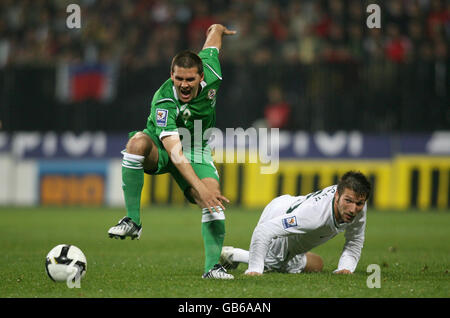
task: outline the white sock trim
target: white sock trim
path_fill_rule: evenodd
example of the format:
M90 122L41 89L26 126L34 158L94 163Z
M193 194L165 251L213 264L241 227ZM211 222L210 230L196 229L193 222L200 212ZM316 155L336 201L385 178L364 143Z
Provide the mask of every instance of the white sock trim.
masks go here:
M130 154L125 151L120 152L123 154L122 166L127 168L134 169L143 169L143 164L145 157L140 155Z
M216 212L211 213L207 208L203 208L202 211L202 223L208 222L216 220L225 220L225 215L222 208L219 206L215 206L217 207L210 207Z

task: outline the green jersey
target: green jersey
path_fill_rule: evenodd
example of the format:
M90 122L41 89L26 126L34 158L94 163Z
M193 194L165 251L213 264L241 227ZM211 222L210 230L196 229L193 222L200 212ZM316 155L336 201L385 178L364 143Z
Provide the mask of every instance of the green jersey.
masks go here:
M200 84L199 94L188 103L183 103L178 100L176 90L171 79L168 79L158 90L154 95L151 105L151 111L147 121L147 130L152 134L160 139L165 136L179 133L183 141L183 149L186 155L186 145L190 145L191 151L197 152L202 150L207 147L207 136L205 136L205 130L214 127L216 118L215 110L216 102L216 95L222 80L222 76L220 64L218 56L218 49L214 48L206 48L198 54L203 63L204 79ZM186 140L186 136L190 137L190 140Z

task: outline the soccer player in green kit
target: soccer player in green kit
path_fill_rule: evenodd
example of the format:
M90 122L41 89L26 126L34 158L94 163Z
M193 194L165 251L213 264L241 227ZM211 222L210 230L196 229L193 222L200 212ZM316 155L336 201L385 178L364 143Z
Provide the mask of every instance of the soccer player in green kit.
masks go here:
M210 149L203 135L206 129L215 127L215 113L216 95L222 80L220 64L218 56L222 45L222 36L236 34L219 23L208 28L204 45L198 55L189 51L180 52L172 60L170 79L165 82L154 95L146 128L142 131L132 132L123 154L122 169L122 185L127 212L127 216L121 219L116 226L111 227L108 232L109 236L123 239L128 236L134 239L140 237L142 230L140 215L140 201L144 180L144 173L153 174L170 173L174 178L190 202L198 205L202 210L202 234L205 252L205 264L203 278L224 279L234 279L219 263L218 265L225 234L225 219L223 202L230 202L221 194L218 174L213 162Z

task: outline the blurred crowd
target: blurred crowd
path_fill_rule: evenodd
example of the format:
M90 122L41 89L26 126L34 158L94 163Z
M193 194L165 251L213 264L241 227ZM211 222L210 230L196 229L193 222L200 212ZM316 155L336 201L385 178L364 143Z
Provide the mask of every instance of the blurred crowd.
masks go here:
M227 38L223 53L224 61L239 64L247 63L264 64L277 62L312 64L325 61L338 62L363 62L382 59L398 63L406 63L420 59L432 60L448 58L448 45L450 37L450 0L388 0L384 1L342 0L209 0L50 0L1 0L0 5L0 67L12 64L50 64L63 60L117 60L123 68L136 68L156 65L168 62L177 51L184 49L200 50L204 40L207 27L213 23L222 23L238 31L238 36ZM66 9L72 2L81 6L81 29L69 29L66 25L67 14ZM378 4L381 9L381 29L369 29L366 24L367 17L366 6L372 3Z

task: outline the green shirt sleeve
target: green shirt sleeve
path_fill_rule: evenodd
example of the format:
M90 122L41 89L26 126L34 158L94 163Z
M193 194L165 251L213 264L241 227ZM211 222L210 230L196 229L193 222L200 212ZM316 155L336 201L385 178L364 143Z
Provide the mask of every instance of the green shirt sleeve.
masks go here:
M151 110L150 123L155 129L155 134L160 138L165 135L169 135L174 132L177 132L177 128L176 121L178 114L178 109L175 103L169 99L164 100L155 102Z
M212 48L207 48L200 51L198 55L202 59L203 63L204 69L205 74L209 75L210 74L212 79L218 80L222 80L222 73L219 58L219 50L216 48L210 47Z

